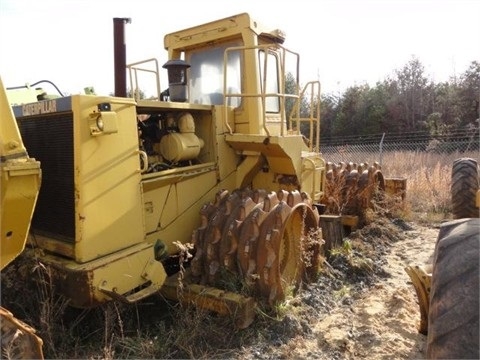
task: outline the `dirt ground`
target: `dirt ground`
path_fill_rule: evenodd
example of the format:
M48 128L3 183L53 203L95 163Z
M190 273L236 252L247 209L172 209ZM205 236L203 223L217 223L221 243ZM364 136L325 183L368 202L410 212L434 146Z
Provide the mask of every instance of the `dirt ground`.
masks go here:
M317 286L306 290L301 302L308 304L308 297L315 298L313 306L318 311L311 316L305 316L300 320L299 335L293 336L287 341L269 346L259 346L247 349L239 357L271 359L275 358L302 359L424 359L426 351L426 336L418 332L420 316L416 293L404 268L410 264L421 265L431 263L435 244L438 234L438 227L426 227L412 223L398 222L391 223L387 220L352 235L353 252L366 244L371 244L370 249L362 247L362 253L371 253L361 264L370 264L374 274L367 274L362 278L361 268L346 270L339 266L337 259L330 260L332 267L337 287L333 297L322 296ZM358 277L350 284L345 282L345 277L353 277ZM291 316L289 322L295 322L298 317ZM333 285L325 283L325 289Z
M340 307L319 321L314 328L315 339L304 347L316 346L330 348L343 352L342 358L394 359L419 359L425 357L425 336L418 333L418 326L420 315L416 294L403 267L409 264L423 264L431 262L438 230L416 226L412 231L408 231L404 240L399 241L393 244L391 251L386 257L388 264L386 268L390 276L380 281L364 294L348 308ZM311 352L315 358L315 350L306 350ZM298 356L308 355L300 351Z

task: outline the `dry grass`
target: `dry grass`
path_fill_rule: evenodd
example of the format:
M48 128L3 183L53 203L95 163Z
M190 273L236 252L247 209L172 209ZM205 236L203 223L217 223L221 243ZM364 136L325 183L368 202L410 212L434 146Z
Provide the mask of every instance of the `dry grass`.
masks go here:
M445 154L410 152L396 152L383 155L383 162L382 171L386 177L402 177L407 179L407 192L405 217L408 221L413 219L430 222L435 222L450 218L451 206L450 190L451 182L451 169L454 160L461 157L479 158L478 152Z

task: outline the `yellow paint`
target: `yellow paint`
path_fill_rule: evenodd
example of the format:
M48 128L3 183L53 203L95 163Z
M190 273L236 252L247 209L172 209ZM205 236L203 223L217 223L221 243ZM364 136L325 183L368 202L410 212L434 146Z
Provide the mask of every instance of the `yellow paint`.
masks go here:
M119 101L112 98L105 98L82 95L72 96L72 108L74 116L74 155L76 200L75 205L75 227L76 231L75 246L75 260L83 263L144 241L144 222L143 211L144 207L140 185L141 180L135 102L129 99ZM111 103L111 113L116 113L118 132L101 136L92 136L88 120L93 112L98 112L97 105L101 103Z
M1 244L0 253L1 257L0 264L0 269L2 269L17 257L24 249L30 226L31 219L39 191L41 175L40 163L34 159L29 158L23 144L17 124L7 98L3 83L0 78L0 186L0 219Z

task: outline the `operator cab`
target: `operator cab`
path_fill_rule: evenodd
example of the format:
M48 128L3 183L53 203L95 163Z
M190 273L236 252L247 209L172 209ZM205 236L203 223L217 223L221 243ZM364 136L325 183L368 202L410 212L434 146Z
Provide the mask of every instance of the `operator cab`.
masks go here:
M262 27L247 14L244 13L205 24L168 34L164 37L164 46L168 53L169 60L162 66L168 70L169 89L162 92L157 85L157 99L201 105L224 105L235 110L230 114L225 108L224 115L229 118L225 120L229 133L275 135L287 135L287 128L300 135L300 127L296 123L301 120L299 115L292 113L299 108L295 103L299 101L300 94L299 73L299 55L286 49L282 45L286 36L281 30ZM127 65L135 95L141 93L136 77L141 65L151 60ZM294 119L295 123L287 124L287 120ZM319 85L317 89L310 89L318 95Z

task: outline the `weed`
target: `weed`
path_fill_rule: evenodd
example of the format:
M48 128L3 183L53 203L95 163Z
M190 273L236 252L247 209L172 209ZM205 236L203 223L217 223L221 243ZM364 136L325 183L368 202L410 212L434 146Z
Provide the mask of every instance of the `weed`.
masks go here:
M351 291L351 287L348 285L343 285L341 288L335 291L334 290L334 295L337 300L340 300L346 297L350 296Z
M339 256L343 256L348 259L352 258L353 251L352 244L350 240L348 239L344 239L341 246L333 248L330 251L330 256L333 257Z

